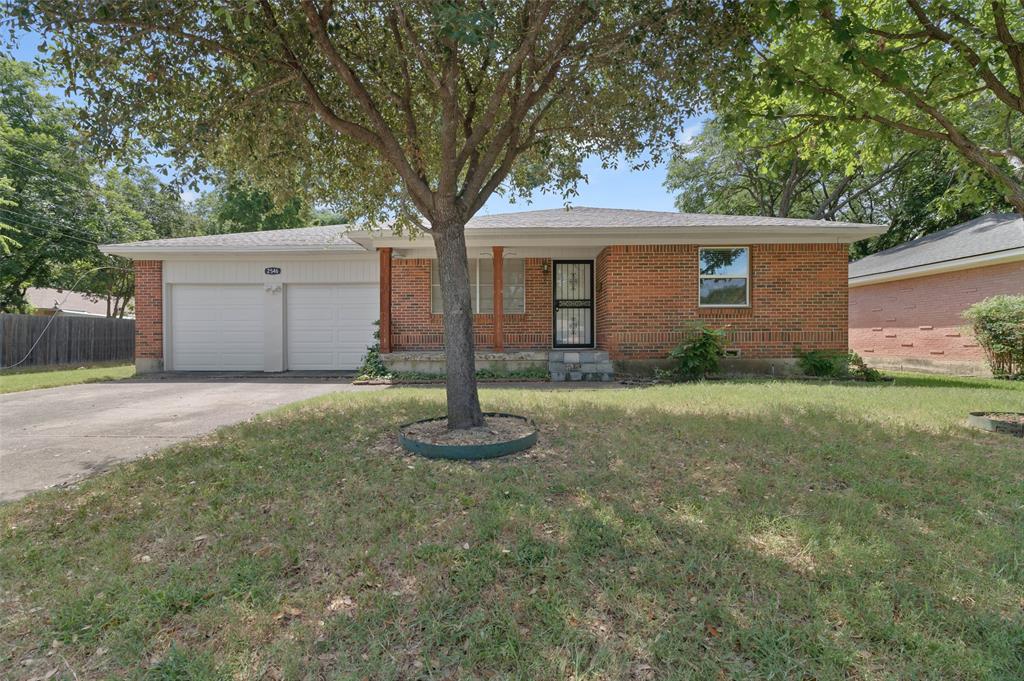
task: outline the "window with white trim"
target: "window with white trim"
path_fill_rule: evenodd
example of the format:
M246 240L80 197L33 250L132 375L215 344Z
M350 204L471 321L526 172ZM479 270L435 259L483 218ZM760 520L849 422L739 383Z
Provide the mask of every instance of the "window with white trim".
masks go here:
M699 248L699 305L703 307L745 307L749 305L750 286L749 265L749 248Z
M481 258L468 260L472 311L477 314L493 314L494 308L493 284L494 280L493 267L493 260L488 258ZM503 308L505 314L520 314L525 312L525 263L524 259L506 258L503 262ZM431 313L443 314L440 278L436 260L431 263Z

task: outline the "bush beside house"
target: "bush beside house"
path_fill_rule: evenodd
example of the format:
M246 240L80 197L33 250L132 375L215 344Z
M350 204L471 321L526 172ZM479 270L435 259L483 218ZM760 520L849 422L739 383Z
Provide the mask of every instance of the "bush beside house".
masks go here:
M1000 378L1019 378L1024 376L1024 296L1016 295L1001 295L991 297L974 304L964 312L964 318L970 322L975 337L984 350L993 375Z

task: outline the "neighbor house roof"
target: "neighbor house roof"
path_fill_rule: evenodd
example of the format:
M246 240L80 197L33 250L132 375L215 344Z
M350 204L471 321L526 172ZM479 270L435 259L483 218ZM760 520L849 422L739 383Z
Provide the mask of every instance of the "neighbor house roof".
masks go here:
M41 310L59 310L66 315L96 316L105 317L107 313L107 303L105 299L88 294L78 292L52 288L29 287L25 294L25 300L34 308Z
M491 239L512 237L522 240L549 243L553 238L576 244L587 238L607 242L613 237L616 243L651 243L687 239L694 242L776 241L801 240L832 242L850 242L882 233L885 227L875 225L803 219L683 213L639 210L574 207L570 209L554 209L476 216L467 225L467 240L483 242ZM367 252L378 246L409 246L409 237L386 228L371 230L359 225L333 225L328 226L155 240L102 246L100 250L111 254L135 257L196 253L275 252Z
M988 214L962 224L921 237L854 262L849 265L849 281L853 285L920 276L927 274L988 265L1024 258L1024 221L1018 214Z

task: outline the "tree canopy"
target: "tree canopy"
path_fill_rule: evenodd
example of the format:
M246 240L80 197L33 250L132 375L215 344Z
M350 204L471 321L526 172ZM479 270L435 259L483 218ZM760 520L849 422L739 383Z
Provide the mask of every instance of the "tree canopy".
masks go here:
M942 145L888 137L873 140L874 147L854 162L816 153L816 133L809 130L796 139L787 136L785 124L777 121L760 121L756 127L729 125L722 119L711 119L690 142L680 147L670 160L665 186L676 193L676 205L682 211L868 222L890 224L887 234L851 245L851 255L859 257L959 223L987 212L1010 210L997 185L987 178L963 178L959 159Z
M140 142L170 154L177 166L197 176L212 170L233 170L269 189L289 193L301 188L314 203L338 203L354 214L381 219L401 215L432 218L445 197L466 219L500 186L525 194L539 187L561 190L577 183L581 158L595 154L611 159L664 148L719 82L712 76L730 72L725 48L732 47L743 22L727 5L703 0L676 2L499 2L474 5L451 1L320 3L309 0L293 3L241 0L219 3L129 1L96 5L64 0L12 2L12 21L45 31L49 53L69 76L70 88L85 100L88 128L95 141L116 150Z
M725 85L746 45L744 4L714 0L540 0L363 2L240 0L221 2L126 0L95 5L69 0L13 0L10 13L14 24L44 31L54 58L88 106L87 124L94 139L115 149L144 139L194 174L214 168L249 178L275 194L300 187L311 203L326 203L374 221L397 217L394 226L416 225L433 236L442 281L449 426L459 428L482 424L474 374L472 319L463 228L498 188L521 195L540 188L571 192L581 176L580 163L587 156L634 159L648 151L656 158L671 144L683 122Z
M856 164L869 134L868 146L908 146L907 140L945 145L959 160L959 192L986 193L986 183L994 183L1017 212L1024 212L1021 141L1024 101L1024 7L998 0L851 0L789 1L769 0L752 74L719 101L718 108L733 126L742 127L768 120L783 123L787 138L813 137L817 155Z

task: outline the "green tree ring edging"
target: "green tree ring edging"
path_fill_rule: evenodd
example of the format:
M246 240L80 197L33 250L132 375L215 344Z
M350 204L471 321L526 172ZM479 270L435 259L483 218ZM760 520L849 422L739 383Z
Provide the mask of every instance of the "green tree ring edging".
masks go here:
M446 420L447 416L416 421L404 424L399 427L399 440L402 447L409 452L432 459L467 460L478 460L496 458L523 451L533 446L538 441L538 429L533 421L525 417L512 414L496 412L484 412L484 417L500 417L520 419L530 425L532 432L520 438L504 442L485 444L436 444L419 441L407 436L404 430L415 424Z
M1008 413L1006 412L971 412L968 417L968 424L973 427L991 432L1002 433L1012 435L1019 437L1024 437L1024 424L1016 424L1001 420L992 418L988 415L995 413Z

